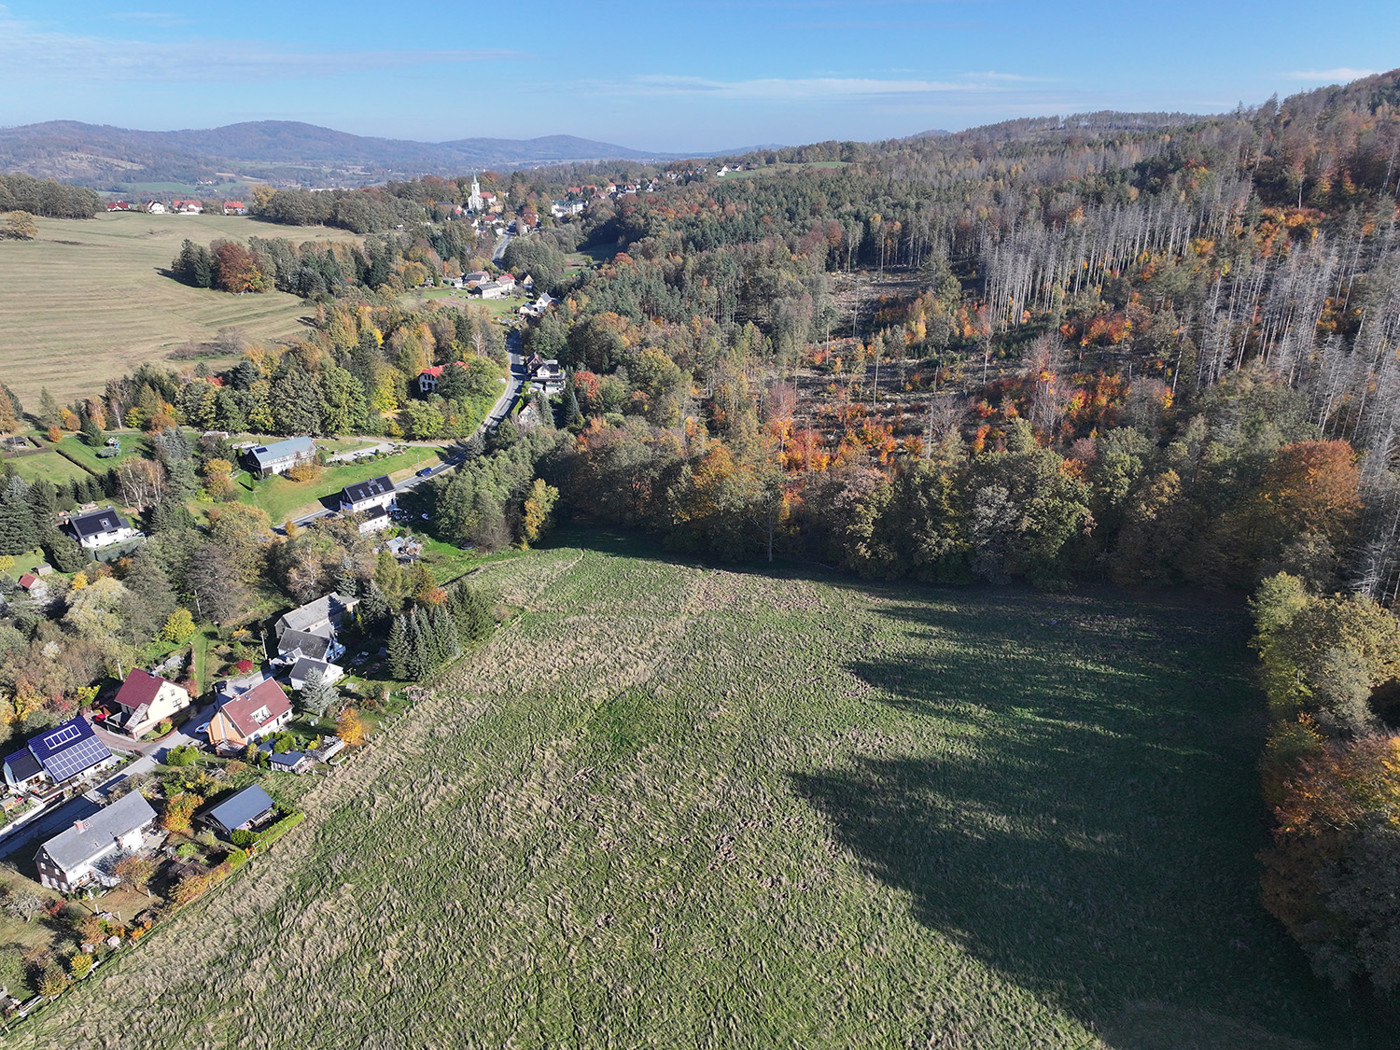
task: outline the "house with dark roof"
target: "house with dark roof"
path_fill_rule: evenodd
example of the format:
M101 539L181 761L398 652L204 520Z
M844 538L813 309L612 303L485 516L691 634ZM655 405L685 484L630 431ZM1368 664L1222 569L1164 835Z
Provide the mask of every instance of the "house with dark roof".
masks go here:
M344 646L337 641L337 631L358 603L360 599L332 593L283 614L273 625L277 639L278 663L295 664L296 660L305 657L329 662L334 660L344 652Z
M78 716L32 738L27 742L26 750L42 771L37 783L49 782L59 785L109 767L117 762L111 752L96 736L84 717ZM31 762L22 758L22 751L5 758L4 769L7 784L15 791L37 781Z
M114 712L103 723L108 728L119 728L128 735L139 737L161 722L189 706L192 701L187 690L175 683L141 669L133 669L113 699Z
M305 688L308 676L315 672L319 672L323 681L333 684L344 676L344 669L340 665L309 657L302 657L294 663L288 677L288 681L292 688L299 691Z
M357 524L358 531L362 536L385 529L393 523L388 507L376 507L364 513L362 520Z
M198 819L226 837L238 830L252 830L275 815L277 806L261 787L255 784L240 791L209 809Z
M225 752L242 750L251 742L279 731L292 719L291 705L285 692L275 680L268 679L248 691L220 704L209 725L208 736L210 743L216 750Z
M269 765L272 770L300 775L310 771L314 767L314 762L306 753L298 751L290 751L283 753L274 753L269 756Z
M253 446L245 451L244 459L249 471L263 477L283 473L300 464L312 461L316 454L316 447L312 438L308 436L292 438L266 445Z
M396 495L395 484L385 475L346 486L342 493L339 506L342 513L359 513L378 507L389 507L395 505Z
M95 549L128 540L141 535L140 531L132 528L129 521L118 515L114 508L109 506L99 510L71 516L68 521L68 526L82 547L89 549Z
M114 866L120 859L141 847L156 818L156 812L139 792L132 791L95 814L77 821L71 827L46 841L35 856L41 884L48 888L64 893L71 893L94 882L108 888L118 884Z

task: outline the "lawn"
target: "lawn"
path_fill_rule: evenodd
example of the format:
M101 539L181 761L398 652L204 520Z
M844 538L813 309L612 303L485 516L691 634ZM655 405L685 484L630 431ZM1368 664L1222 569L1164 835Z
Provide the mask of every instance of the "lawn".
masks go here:
M51 447L49 451L31 455L8 458L5 462L13 465L18 474L31 482L43 479L58 484L77 478L85 478L89 476L89 471L61 455Z
M572 532L566 546L491 560L478 575L522 611L436 685L438 690L305 794L306 824L241 876L9 1037L14 1046L304 1046L871 1047L1313 1048L1370 1045L1257 902L1259 697L1248 682L1247 624L1240 609L1194 596L879 587L819 574L738 572L674 563L596 532Z
M348 484L387 474L396 482L410 476L423 466L436 466L441 460L440 449L429 446L412 446L405 452L375 460L341 464L329 467L317 479L298 483L281 476L257 480L251 493L243 484L249 475L240 473L239 501L267 510L273 524L278 524L314 511L322 505L321 499L338 492Z
M289 339L305 331L299 320L315 311L298 297L278 292L239 296L187 287L161 275L187 238L203 244L218 238L246 241L249 236L286 237L298 243L309 239L359 240L347 231L323 227L287 228L242 217L105 213L90 220L39 219L36 241L0 241L0 376L31 410L37 408L40 388L46 385L62 404L78 396L99 396L108 377L133 370L144 361L165 361L169 352L190 340L208 341L224 326L237 326L255 340Z

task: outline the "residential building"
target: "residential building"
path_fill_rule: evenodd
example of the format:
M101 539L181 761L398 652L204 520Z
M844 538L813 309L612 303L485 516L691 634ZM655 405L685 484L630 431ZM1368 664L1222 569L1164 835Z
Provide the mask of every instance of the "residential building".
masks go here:
M128 201L113 201L106 204L106 210L109 212L115 212L119 211L126 212L139 210L138 206Z
M313 439L308 436L301 436L265 445L253 446L245 451L245 460L250 471L264 477L284 472L299 464L309 462L315 458L316 449Z
M180 685L141 669L133 669L112 701L116 711L103 722L107 728L119 728L131 737L139 737L166 719L190 706L192 700L187 690Z
M581 200L556 200L551 202L550 212L553 218L560 219L579 214L585 210L585 202Z
M390 478L386 475L346 486L342 493L339 506L342 513L360 513L375 508L385 508L395 505L396 489Z
M244 202L238 201L225 201L223 205L223 215L244 215L248 214L248 210Z
M203 204L201 200L177 199L172 202L173 211L179 214L201 214L203 211Z
M365 512L357 527L359 534L364 535L383 530L393 524L388 507L376 507Z
M60 785L112 766L116 760L110 751L96 736L92 728L83 717L77 716L29 740L24 750L14 753L4 760L5 779L13 790L47 782ZM40 771L33 771L36 763Z
M235 830L251 830L272 818L277 812L276 805L261 787L255 784L238 792L205 812L198 819L228 838Z
M511 288L497 281L488 281L474 287L473 291L483 299L496 299L505 298L509 293Z
M280 662L293 665L301 656L331 662L345 651L336 638L336 631L360 600L333 593L290 611L278 619L274 625Z
M290 671L288 680L293 689L299 691L305 688L308 676L314 672L320 672L323 681L333 684L341 679L344 675L344 669L339 665L321 660L304 657L297 660Z
M291 706L286 693L275 680L269 678L250 690L220 704L209 726L208 735L210 743L217 751L241 751L249 743L279 731L292 719Z
M420 393L425 395L436 391L442 376L446 369L453 366L449 365L433 366L421 372L418 378ZM466 367L464 362L456 362L464 368Z
M68 519L68 526L82 547L91 550L122 542L141 536L140 531L132 528L129 521L118 515L114 508L109 506L102 509L72 516Z
M143 206L144 211L150 214L165 214L167 210L166 206L161 202L152 200L146 202Z
M71 893L94 882L109 889L119 883L114 869L121 858L141 848L156 818L156 812L139 792L131 791L95 814L75 822L73 826L46 841L34 857L42 886L64 893Z

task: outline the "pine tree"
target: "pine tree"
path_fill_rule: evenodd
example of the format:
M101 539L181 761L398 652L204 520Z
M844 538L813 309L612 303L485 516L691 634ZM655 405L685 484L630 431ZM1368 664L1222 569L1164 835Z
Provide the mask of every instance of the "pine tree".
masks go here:
M45 387L41 389L40 400L40 408L36 418L42 429L47 429L51 427L60 425L62 417L62 410L53 396Z
M312 670L306 678L301 696L301 705L303 709L319 718L324 716L338 698L338 694L333 684L325 679L320 671Z
M388 646L388 657L390 674L395 680L402 681L410 680L409 672L411 660L410 643L406 619L403 615L395 616L389 635Z
M30 485L22 478L14 476L9 479L0 495L0 555L17 555L32 549L39 540L30 503Z

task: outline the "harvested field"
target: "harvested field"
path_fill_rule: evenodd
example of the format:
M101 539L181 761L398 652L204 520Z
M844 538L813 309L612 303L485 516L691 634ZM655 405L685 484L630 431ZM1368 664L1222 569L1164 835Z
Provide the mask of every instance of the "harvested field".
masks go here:
M40 387L47 386L60 401L101 393L109 377L131 371L144 361L165 361L170 352L188 341L211 341L221 327L239 327L253 340L288 339L302 330L299 319L315 312L303 299L277 292L241 296L188 287L160 274L178 253L185 237L202 244L218 238L246 241L249 236L285 237L294 241L359 239L347 231L323 227L292 228L258 222L245 217L104 213L91 220L38 219L39 239L29 242L0 240L0 376L31 410L37 406ZM228 360L210 359L211 366Z

